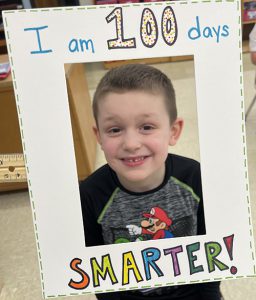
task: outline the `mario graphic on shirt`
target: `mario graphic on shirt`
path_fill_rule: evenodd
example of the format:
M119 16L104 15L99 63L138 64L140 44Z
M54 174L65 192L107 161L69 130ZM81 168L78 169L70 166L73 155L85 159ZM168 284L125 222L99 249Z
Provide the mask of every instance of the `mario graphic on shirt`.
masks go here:
M162 208L158 207L154 207L150 209L150 213L143 213L143 217L146 218L142 220L140 224L142 226L131 225L127 225L126 228L128 229L129 233L131 236L138 235L152 235L152 239L154 240L158 239L171 238L175 236L170 232L169 228L172 223L171 217L170 219L167 214Z

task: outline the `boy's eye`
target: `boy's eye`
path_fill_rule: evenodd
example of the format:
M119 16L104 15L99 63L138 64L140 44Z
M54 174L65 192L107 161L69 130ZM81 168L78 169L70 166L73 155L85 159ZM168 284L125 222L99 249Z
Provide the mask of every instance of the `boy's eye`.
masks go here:
M115 135L121 132L121 129L117 127L114 127L109 129L108 128L107 133L111 135Z
M149 131L154 129L154 127L155 126L151 125L145 124L147 125L143 125L141 128L141 130L145 131Z

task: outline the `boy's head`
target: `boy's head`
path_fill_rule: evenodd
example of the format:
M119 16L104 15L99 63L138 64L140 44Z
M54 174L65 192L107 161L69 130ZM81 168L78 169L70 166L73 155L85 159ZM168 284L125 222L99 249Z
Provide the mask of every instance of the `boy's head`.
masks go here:
M146 191L153 189L161 184L163 180L165 172L165 163L168 153L168 147L176 144L182 130L183 122L177 115L174 90L170 81L165 74L154 68L144 65L127 65L112 70L107 73L100 82L95 93L93 106L94 114L97 126L94 127L94 131L104 153L107 161L110 166L116 173L123 186L129 190L136 192Z
M130 91L143 91L148 93L157 94L161 94L164 98L165 103L166 107L170 120L170 125L177 117L177 110L176 105L175 92L172 84L169 78L163 73L159 70L153 67L147 65L139 64L128 64L111 70L102 78L97 87L93 100L93 114L97 125L98 123L98 116L100 104L101 100L109 93L115 93L119 94L124 93ZM122 104L120 102L120 107Z

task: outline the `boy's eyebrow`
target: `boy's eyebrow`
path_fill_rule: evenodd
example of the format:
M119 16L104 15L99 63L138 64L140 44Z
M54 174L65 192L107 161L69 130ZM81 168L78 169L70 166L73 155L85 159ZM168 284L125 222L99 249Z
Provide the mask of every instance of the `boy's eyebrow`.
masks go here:
M108 116L105 118L104 119L105 123L107 121L111 121L115 120L120 119L120 117L116 115L110 115L112 116Z
M109 122L114 121L121 120L121 117L118 115L109 115L111 116L106 116L108 117L104 118L104 122ZM156 116L158 116L158 114L153 112L151 113L144 113L138 116L136 116L136 119L144 118L148 118Z
M137 118L138 120L143 119L148 120L146 119L155 118L154 120L159 120L159 114L158 114L154 112L150 113L145 113L141 115L140 114Z
M140 116L147 118L150 117L157 115L157 113L153 113L155 112L151 113L145 113Z

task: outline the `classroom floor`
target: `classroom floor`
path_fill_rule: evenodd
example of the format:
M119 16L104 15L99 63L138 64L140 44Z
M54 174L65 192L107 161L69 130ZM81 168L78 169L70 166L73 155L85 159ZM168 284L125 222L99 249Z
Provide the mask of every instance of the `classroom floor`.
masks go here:
M17 192L0 194L0 300L42 300L36 249L29 198L27 191ZM175 152L192 157L196 159L200 159L199 153L196 116L195 88L194 75L194 65L192 61L163 64L156 65L168 74L173 81L176 92L179 96L178 103L178 109L180 113L186 119L186 124L180 145L175 146ZM256 111L256 103L246 123L247 137L248 161L250 180L250 186L254 232L256 224ZM256 279L242 279L222 282L221 287L225 300L252 300L256 299ZM249 54L244 54L244 71L245 103L247 108L256 92L254 87L255 67L251 64ZM86 71L88 78L90 92L93 93L98 80L105 72L101 63L86 65ZM98 149L96 167L104 163L104 157ZM94 295L88 296L78 296L73 299L95 300ZM55 299L69 299L65 297Z

